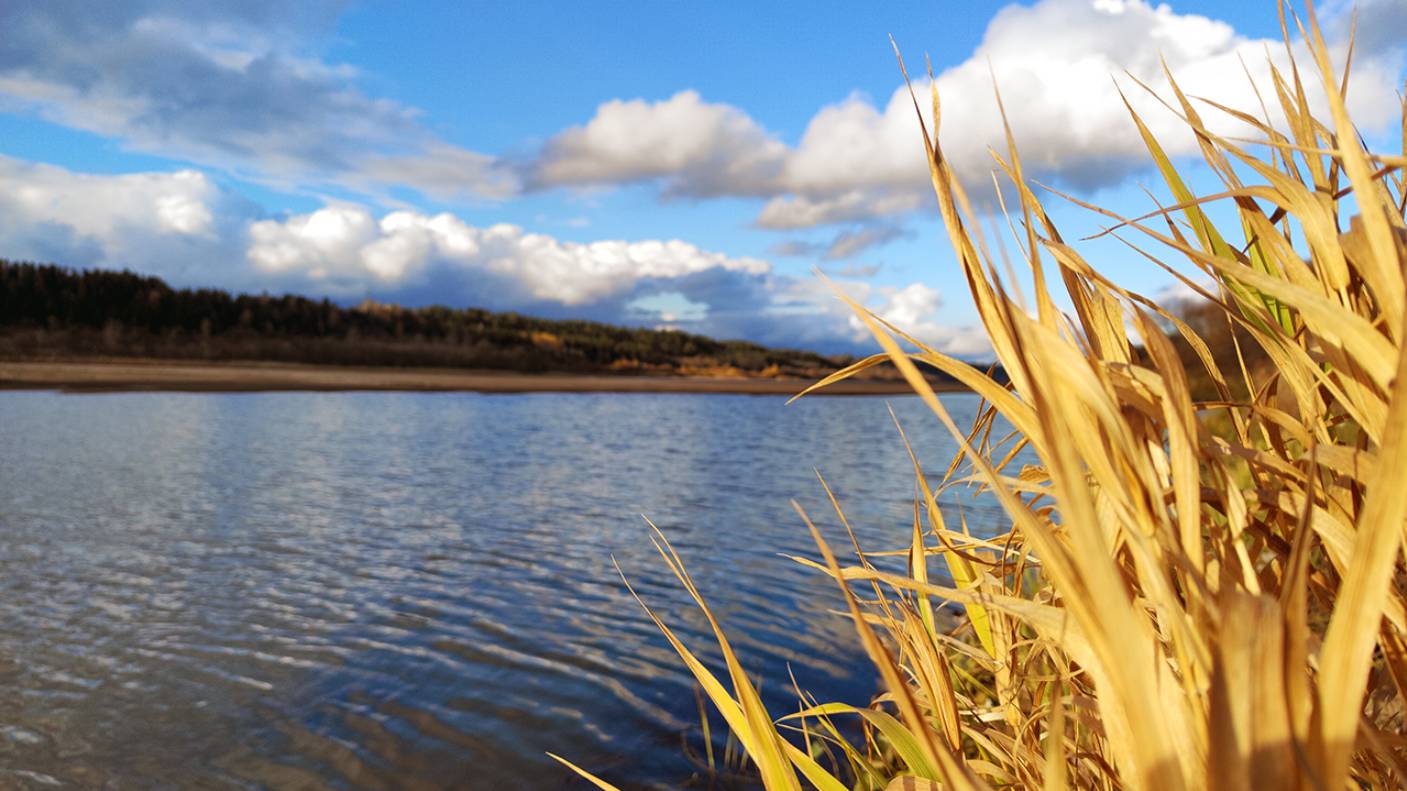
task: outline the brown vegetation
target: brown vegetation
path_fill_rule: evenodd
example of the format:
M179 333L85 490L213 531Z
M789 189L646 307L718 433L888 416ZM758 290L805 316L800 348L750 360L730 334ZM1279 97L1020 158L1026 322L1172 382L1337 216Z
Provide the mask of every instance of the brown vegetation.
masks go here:
M117 357L220 362L245 361L366 366L459 368L524 372L614 373L816 378L850 362L850 358L766 347L745 341L722 341L678 331L623 327L587 321L539 319L512 313L433 307L411 309L367 301L352 309L295 296L235 295L213 290L174 290L159 279L124 272L68 270L58 267L0 261L0 359L29 360ZM871 378L898 380L893 369Z
M1195 196L1136 113L1131 117L1172 197L1172 206L1132 220L1098 208L1120 234L1174 274L1193 271L1212 283L1204 306L1183 317L1105 277L1056 227L1024 175L1014 142L994 160L1015 190L1013 226L1034 284L1034 316L1009 289L934 133L923 140L944 224L1009 384L937 351L854 305L885 351L821 382L823 388L885 359L899 367L961 449L946 470L914 469L914 519L897 553L909 560L904 575L882 571L860 547L844 567L805 514L819 557L799 560L838 582L860 641L884 684L871 702L820 704L800 689L795 712L769 713L678 554L656 533L661 555L706 615L726 661L721 673L703 663L657 615L649 613L695 676L767 789L1205 789L1385 789L1407 787L1407 562L1407 172L1407 156L1367 151L1345 108L1348 65L1335 63L1313 18L1303 34L1312 62L1275 70L1266 101L1279 115L1198 104L1174 87L1167 104L1185 120L1222 187L1209 197ZM1004 506L1011 528L997 536L976 536L944 519L938 498L953 486L978 486ZM920 372L940 369L978 391L987 402L974 426L959 428ZM1258 132L1256 144L1219 137L1203 125L1201 112L1230 113ZM1236 221L1219 228L1202 208L1212 200L1231 203ZM1328 113L1316 118L1308 84L1327 96ZM935 612L945 602L963 613L954 629ZM1050 289L1062 286L1074 311L1058 311ZM843 717L862 722L862 739L838 726ZM1170 325L1185 346L1182 355L1164 333ZM1019 449L1037 461L1018 467Z

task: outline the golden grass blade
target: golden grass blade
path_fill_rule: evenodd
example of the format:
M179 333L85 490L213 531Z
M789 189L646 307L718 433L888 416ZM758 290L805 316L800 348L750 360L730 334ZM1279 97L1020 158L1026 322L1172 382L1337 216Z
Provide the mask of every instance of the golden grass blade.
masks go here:
M562 757L549 752L548 756L564 765L602 791L620 791L616 787L608 783Z
M1287 666L1284 645L1283 622L1276 600L1233 591L1223 596L1216 666L1212 679L1211 735L1208 786L1230 791L1275 788L1291 791L1300 785L1285 689L1285 673L1304 673L1305 667Z
M833 775L825 770L818 762L805 752L788 742L783 741L783 747L789 759L809 782L819 791L851 791L848 787Z
M916 454L891 407L890 414L895 423L915 471L916 481L921 490L931 530L949 550L955 550L946 537L948 533L942 512ZM948 551L943 554L950 574L959 587L970 588L977 586L980 576L978 570L969 557L960 551ZM996 650L989 616L980 604L972 603L966 606L967 616L983 647L991 657L996 657ZM919 524L916 519L910 553L910 574L916 580L923 583L929 582L925 563L927 554ZM929 632L935 632L932 610L925 596L920 601L920 613Z
M1360 273L1372 285L1388 330L1396 340L1401 341L1404 313L1407 308L1407 286L1404 282L1401 264L1401 245L1393 230L1394 223L1390 220L1392 203L1373 176L1373 169L1359 144L1357 131L1349 118L1343 94L1335 83L1329 48L1325 42L1316 17L1311 15L1309 48L1318 66L1324 85L1339 144L1339 157L1356 193L1359 209L1372 254L1357 263ZM1399 217L1396 224L1400 229L1402 222Z
M943 787L933 781L911 776L900 776L895 778L884 787L884 791L942 791Z
M1325 637L1319 664L1319 723L1315 752L1318 769L1327 787L1341 787L1353 752L1359 716L1358 702L1362 699L1380 621L1388 600L1390 580L1407 527L1407 472L1407 349L1399 350L1386 427L1359 522L1352 555Z
M729 697L730 702L736 700L746 727L743 732L734 730L742 741L745 732L751 739L743 740L749 755L757 766L768 789L800 789L799 783L791 763L783 754L784 739L778 734L751 680L744 671L724 632L693 582L682 561L659 529L647 520L655 535L656 547L666 564L689 593L709 623L722 651L736 698ZM651 613L652 617L681 655L687 652L678 640L670 636L663 623ZM722 689L714 680L712 687L705 683L705 689L716 702L715 692ZM702 664L693 659L691 667L702 668ZM695 676L703 683L703 679L696 669Z
M888 356L883 354L876 354L862 359L826 376L820 380L810 385L787 401L788 405L804 396L823 389L831 385L849 378L870 368L888 361Z
M933 349L839 293L883 350L824 378L801 395L889 362L959 446L940 483L931 483L901 426L914 475L913 527L894 546L864 552L831 490L821 481L856 551L857 565L842 567L799 507L823 560L794 559L836 580L861 643L882 678L883 690L866 708L799 697L801 748L781 736L677 555L658 537L661 555L706 615L728 665L730 691L657 620L770 788L902 788L1293 789L1380 788L1407 779L1407 740L1397 733L1407 696L1407 599L1394 581L1407 578L1401 547L1407 539L1407 288L1407 156L1368 153L1346 113L1349 68L1336 73L1318 21L1300 27L1329 103L1331 123L1317 119L1290 41L1290 16L1281 6L1288 59L1268 66L1285 124L1207 101L1266 137L1245 146L1211 132L1170 72L1171 110L1187 127L1225 190L1199 198L1132 106L1129 117L1175 201L1131 220L1071 198L1119 225L1105 231L1207 299L1181 312L1117 285L1064 240L1030 188L1002 107L1007 152L992 159L1013 185L1019 210L998 192L1015 249L1033 271L1035 316L986 244L965 193L938 141L938 85L931 79L932 131L909 84L940 216L1006 380ZM999 503L1011 528L999 537L977 538L947 525L938 495L966 484ZM923 373L930 368L954 377L983 399L971 428L961 431ZM1055 260L1073 315L1060 315L1041 266ZM852 744L828 718L845 713L860 716L862 739ZM1122 237L1130 229L1172 252L1170 262ZM941 555L954 584L937 584L926 563ZM907 573L882 572L880 558L907 559ZM1216 204L1230 207L1234 220L1218 229ZM1192 268L1215 280L1207 289L1186 273ZM950 611L961 618L951 630L940 621ZM1341 234L1348 211L1362 214Z
M936 779L955 789L978 789L986 787L962 765L955 756L937 742L920 708L893 657L863 617L859 605L849 587L842 582L840 586L863 644L898 706L905 728L921 750L925 765L933 768L935 773L930 779ZM792 505L807 526L830 571L838 577L840 569L828 545L802 509L793 501Z
M1053 703L1051 708L1050 725L1045 737L1045 764L1043 768L1042 787L1043 791L1063 791L1068 785L1065 716L1065 704L1062 684L1057 684L1052 694Z
M939 777L939 770L927 757L917 738L897 719L881 710L875 709L862 709L842 703L831 703L810 708L788 718L801 718L840 714L852 714L860 716L876 727L898 754L906 767L920 777L932 780Z
M1183 555L1195 576L1201 576L1205 566L1202 540L1199 460L1195 452L1197 423L1189 386L1183 368L1171 343L1141 310L1137 314L1139 331L1167 388L1163 407L1168 436L1168 456L1176 506L1178 530ZM1185 583L1189 597L1197 598L1195 587Z
M1067 591L1082 591L1068 601L1080 621L1094 625L1094 633L1102 636L1100 654L1108 659L1089 664L1090 671L1100 677L1107 696L1100 699L1107 729L1118 746L1117 759L1130 762L1130 770L1151 788L1182 788L1181 776L1167 772L1168 765L1176 763L1175 752L1168 749L1167 712L1154 705L1139 705L1121 700L1143 698L1160 685L1155 681L1131 679L1130 669L1139 672L1152 665L1151 656L1145 662L1133 655L1141 654L1152 645L1126 607L1122 584L1109 576L1109 568L1101 563L1108 551L1096 547L1084 552L1086 563L1067 553L1002 485L986 460L971 447L910 361L887 336L851 303L916 391L940 419L983 475L1029 539L1035 542L1047 568ZM1075 515L1076 521L1092 525L1098 523L1088 505L1085 516ZM1082 503L1081 497L1065 497L1066 502ZM1110 639L1114 633L1123 636L1117 644ZM1135 735L1136 731L1158 734L1154 736Z

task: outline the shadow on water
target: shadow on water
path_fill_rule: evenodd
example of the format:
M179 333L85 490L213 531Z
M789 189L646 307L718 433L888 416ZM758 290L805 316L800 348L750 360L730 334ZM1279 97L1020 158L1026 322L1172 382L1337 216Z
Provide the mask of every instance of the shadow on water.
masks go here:
M908 460L881 399L827 399L784 406L781 399L745 396L384 394L129 394L94 396L0 393L0 785L135 788L431 788L580 787L544 754L565 754L627 787L678 787L697 772L679 747L699 721L692 685L672 651L628 596L611 564L614 555L644 597L709 656L706 625L655 555L640 515L647 514L668 532L779 711L790 706L786 672L822 698L867 701L877 685L846 622L830 614L840 598L824 580L777 555L812 550L787 501L795 496L816 516L828 511L812 467L821 467L869 544L888 547L906 540L914 486ZM892 401L931 471L941 471L954 446L910 398ZM972 417L975 397L945 396L959 421ZM988 504L972 501L969 520L992 519Z

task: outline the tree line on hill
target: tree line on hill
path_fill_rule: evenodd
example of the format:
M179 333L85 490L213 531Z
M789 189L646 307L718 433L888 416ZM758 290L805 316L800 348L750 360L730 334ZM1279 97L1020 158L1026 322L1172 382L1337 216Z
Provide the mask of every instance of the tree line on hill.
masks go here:
M367 302L354 308L298 296L238 295L215 289L174 289L160 279L125 271L83 270L0 259L0 359L106 358L111 357L416 367L426 366L534 372L820 377L850 362L853 358L766 347L745 341L723 341L678 331L625 327L590 321L540 319L509 312L443 307L406 308ZM1264 365L1265 354L1244 330L1230 328L1223 313L1210 304L1183 302L1173 306L1178 316L1203 338L1237 397L1245 395L1239 372L1243 363L1252 372ZM1214 397L1215 391L1187 343L1174 331L1170 336L1186 365L1198 397ZM869 371L868 376L893 379L898 373L886 365ZM931 371L933 381L951 383L952 379Z
M86 270L0 260L0 358L21 359L92 357L138 357L216 361L251 360L319 364L456 367L492 370L819 377L850 360L797 350L774 349L743 341L723 341L678 331L624 327L589 321L539 319L508 312L440 307L408 308L367 302L351 308L298 296L236 295L213 289L174 289L160 279L124 271Z

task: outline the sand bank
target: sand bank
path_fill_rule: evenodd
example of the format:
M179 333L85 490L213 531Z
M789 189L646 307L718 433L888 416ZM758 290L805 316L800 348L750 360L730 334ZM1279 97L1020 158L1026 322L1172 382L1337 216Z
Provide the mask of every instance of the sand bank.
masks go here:
M810 384L809 380L787 379L588 375L555 373L541 374L425 368L346 367L269 363L213 363L154 360L0 362L0 389L38 389L80 392L147 391L226 392L293 391L465 391L511 393L532 392L600 392L717 393L791 396ZM845 381L824 391L833 395L899 395L912 393L905 383L887 381Z

